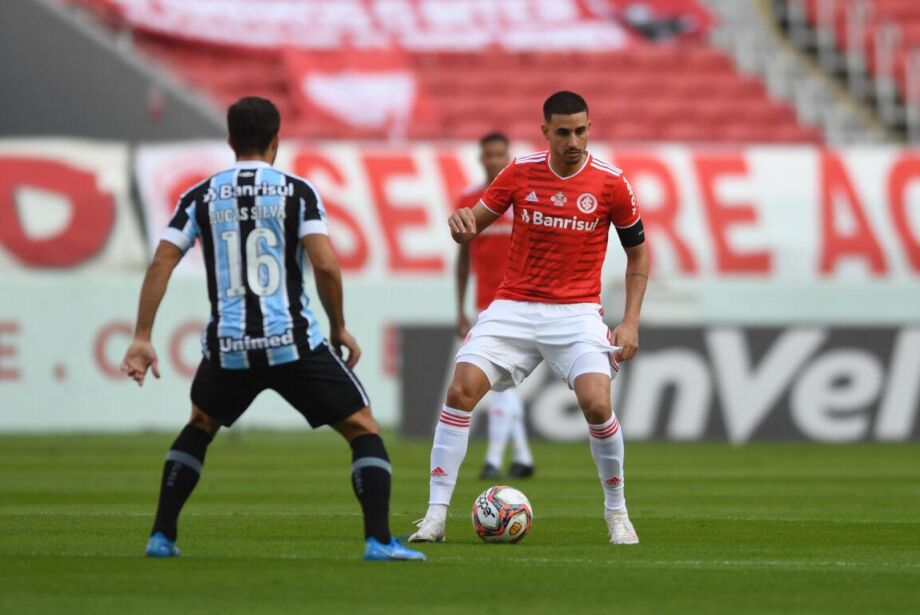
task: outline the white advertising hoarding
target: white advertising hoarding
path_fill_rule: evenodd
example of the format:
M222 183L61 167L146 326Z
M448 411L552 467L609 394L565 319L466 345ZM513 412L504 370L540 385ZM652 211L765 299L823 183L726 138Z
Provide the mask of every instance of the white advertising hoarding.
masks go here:
M36 269L69 270L81 269L110 270L141 267L147 252L141 242L140 226L130 199L129 147L125 144L72 139L0 139L0 272Z
M201 255L197 248L186 257L164 303L155 334L164 378L138 389L116 370L129 338L145 261L183 190L233 161L225 143L209 142L139 146L135 151L133 170L149 237L144 241L130 199L129 150L126 146L70 140L0 141L0 430L173 428L187 418L189 381L200 357L198 334L208 312ZM591 152L625 169L638 194L653 260L653 274L644 312L645 325L818 327L860 325L906 327L903 339L914 340L920 309L920 154L897 148L855 148L837 151L803 147L757 147L738 149L699 149L680 146L628 149L597 144ZM329 215L332 241L345 271L346 321L365 351L358 370L383 425L396 425L402 416L397 328L406 324L450 325L454 317L452 268L457 248L451 241L445 223L456 194L481 179L475 144L411 144L283 143L276 167L309 178L323 195ZM274 427L302 427L302 419L270 392L262 396L241 424ZM605 274L603 298L610 316L622 308L622 251L613 235ZM904 368L915 365L892 350L892 381L906 391ZM741 416L724 395L704 409L711 416ZM667 436L672 426L651 421L643 437ZM899 408L897 396L878 394L879 409ZM831 340L846 351L845 333L837 332ZM518 154L539 148L534 144L514 144ZM854 341L855 350L874 352L872 344ZM783 381L783 394L795 394L797 384ZM801 392L788 408L809 397Z
M636 189L653 257L653 276L667 280L698 279L734 280L747 279L806 284L830 282L914 282L920 279L920 153L894 148L854 148L838 151L807 147L753 147L735 150L667 146L637 150L596 145L590 151L623 169ZM475 144L386 146L351 143L288 144L283 144L275 166L308 179L318 187L326 202L332 226L332 239L347 274L380 278L447 275L455 250L445 226L454 198L466 187L482 180ZM188 186L231 163L232 155L224 143L142 146L137 153L136 173L153 241L163 228L179 194ZM615 240L611 244L607 275L616 277L623 258ZM514 148L521 153L540 146L519 144Z

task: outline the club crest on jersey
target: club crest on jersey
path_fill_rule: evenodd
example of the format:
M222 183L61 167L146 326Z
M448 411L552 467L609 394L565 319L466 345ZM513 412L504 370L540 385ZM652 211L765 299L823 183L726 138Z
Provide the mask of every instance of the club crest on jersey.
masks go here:
M597 199L592 193L582 193L577 199L576 204L579 211L586 214L592 213L597 209L598 203Z
M551 197L551 201L554 206L560 208L564 206L567 202L567 198L562 191L558 191L555 195Z

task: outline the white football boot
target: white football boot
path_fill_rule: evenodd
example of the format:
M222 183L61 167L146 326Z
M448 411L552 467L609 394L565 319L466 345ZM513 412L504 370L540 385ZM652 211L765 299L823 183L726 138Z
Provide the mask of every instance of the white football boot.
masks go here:
M613 510L605 509L605 518L608 528L611 544L638 544L639 540L638 536L631 522L625 509L619 510Z
M410 535L407 541L410 543L432 543L436 542L440 543L445 541L445 521L426 517L415 521L417 529L414 533Z

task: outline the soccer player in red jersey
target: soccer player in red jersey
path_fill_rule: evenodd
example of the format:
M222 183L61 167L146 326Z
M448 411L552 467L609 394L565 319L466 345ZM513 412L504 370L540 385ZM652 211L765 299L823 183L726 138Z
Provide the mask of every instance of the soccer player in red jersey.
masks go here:
M504 277L506 261L510 246L513 217L510 209L489 226L475 241L460 244L456 272L457 294L457 333L462 340L470 330L470 321L466 315L465 302L471 264L476 280L475 306L480 313L487 308L495 296ZM510 478L523 478L532 476L534 471L532 455L527 440L523 403L518 392L513 387L503 391L494 391L488 399L488 446L485 463L480 473L480 478L499 478L506 443L510 438L513 445L513 462L507 473ZM486 174L487 182L469 187L458 199L456 209L473 208L479 201L487 187L510 161L508 139L502 132L492 132L480 138L480 161Z
M631 359L637 351L639 318L648 276L648 260L643 227L632 188L619 169L592 156L586 148L591 124L586 103L580 95L562 90L545 100L543 132L550 150L518 157L496 177L474 208L459 209L448 220L453 239L462 244L472 240L512 207L514 221L506 272L494 302L483 312L456 356L454 373L436 430L431 456L429 508L410 542L443 542L447 511L468 442L471 413L476 404L490 389L504 390L523 381L543 359L573 389L588 424L590 446L604 494L605 515L611 544L637 544L639 540L626 511L623 468L624 452L622 433L611 405L611 380L619 369L619 362ZM627 257L624 319L612 332L604 325L600 301L601 275L611 223L615 228Z

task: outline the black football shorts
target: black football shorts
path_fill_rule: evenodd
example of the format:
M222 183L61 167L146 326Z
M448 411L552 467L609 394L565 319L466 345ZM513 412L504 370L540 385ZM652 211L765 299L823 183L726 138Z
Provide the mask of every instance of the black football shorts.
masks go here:
M280 365L247 369L225 369L211 360L203 359L196 373L191 389L191 401L206 414L228 428L240 417L262 391L269 389L274 390L303 415L312 427L338 423L369 404L366 392L357 377L324 342L310 353L304 355L297 361Z

